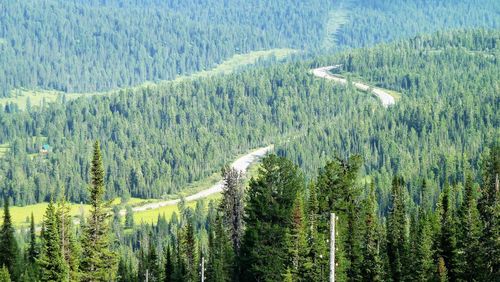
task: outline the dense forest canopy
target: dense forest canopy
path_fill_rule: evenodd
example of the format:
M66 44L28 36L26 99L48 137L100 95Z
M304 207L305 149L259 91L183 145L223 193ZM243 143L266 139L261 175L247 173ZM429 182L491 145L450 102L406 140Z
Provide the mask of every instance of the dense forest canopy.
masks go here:
M65 92L93 92L137 85L145 81L172 79L181 74L187 74L210 68L235 54L274 48L293 48L311 53L315 53L352 47L359 47L414 36L420 33L448 29L471 27L497 28L499 24L498 16L499 2L494 0L468 0L444 1L410 0L401 1L387 0L378 1L352 0L327 1L323 0L295 1L221 1L161 1L151 0L129 1L29 0L25 1L3 1L0 5L0 96L7 96L16 88L59 90ZM322 43L326 40L337 43L326 48ZM330 35L329 24L336 27Z
M462 177L460 172L471 159L475 170L485 142L492 142L499 137L498 94L498 31L478 31L443 33L415 38L409 41L342 53L310 63L284 64L249 70L234 75L171 83L164 86L123 91L116 95L58 103L48 108L37 108L23 112L0 111L3 126L0 138L0 143L10 145L10 149L3 157L0 168L5 178L0 185L5 194L21 205L50 200L51 194L64 187L70 200L78 202L87 200L86 190L89 144L96 139L102 140L108 183L107 197L126 196L157 198L178 192L185 185L216 172L236 155L257 147L277 143L277 152L294 160L311 176L332 155L360 154L365 158L364 175L374 175L381 198L381 209L386 210L389 191L385 190L393 173L399 173L414 185L426 176L438 194L447 179L456 181ZM369 95L316 78L309 73L312 66L333 64L339 62L345 66L347 76L401 92L402 99L385 111L377 100ZM38 154L43 141L52 147L48 154Z

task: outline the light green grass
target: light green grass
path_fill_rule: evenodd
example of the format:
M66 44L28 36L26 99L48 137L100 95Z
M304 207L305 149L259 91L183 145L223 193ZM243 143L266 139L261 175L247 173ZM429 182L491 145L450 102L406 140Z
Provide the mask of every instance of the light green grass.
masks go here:
M15 206L11 206L10 209L13 224L18 227L25 227L29 226L29 219L33 212L34 220L36 225L40 225L43 219L48 203L38 203L40 204L29 205L21 207ZM89 205L83 204L69 203L70 207L70 214L72 217L76 217L80 215L83 210L84 215L88 215ZM148 201L143 199L131 198L126 204L133 205L138 205ZM121 204L121 199L117 198L112 202L112 206ZM0 212L0 219L3 215L3 208Z
M0 105L3 106L9 103L16 104L22 110L26 110L28 103L34 107L39 107L60 100L64 97L67 100L73 100L82 97L88 97L98 95L109 95L114 93L118 93L121 89L117 89L108 91L100 92L76 93L65 93L60 91L37 89L28 89L21 88L11 91L11 97L5 98L0 98ZM241 54L235 55L229 59L218 65L214 69L195 73L187 76L180 76L173 80L174 81L183 81L187 79L193 79L210 76L227 74L247 66L256 64L260 60L268 59L273 57L278 60L282 60L288 56L296 52L296 50L282 48L284 49L275 49L260 51L255 51L245 54ZM139 89L149 87L156 87L166 83L173 82L171 80L156 82L145 82L136 86L123 89Z

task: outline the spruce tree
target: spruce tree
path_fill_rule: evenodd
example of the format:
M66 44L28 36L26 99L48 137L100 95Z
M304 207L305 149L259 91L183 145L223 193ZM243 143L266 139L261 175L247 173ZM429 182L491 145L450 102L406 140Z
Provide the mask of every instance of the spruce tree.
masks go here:
M174 264L172 256L172 253L170 245L168 245L166 249L165 268L164 282L173 282L174 274Z
M280 281L288 266L288 250L285 240L285 236L292 226L292 213L294 201L298 191L303 188L303 179L297 168L290 160L274 155L270 155L264 158L256 179L252 178L249 185L247 202L245 209L246 227L240 256L242 272L240 276L241 281Z
M6 266L11 276L15 281L17 271L18 253L18 246L14 235L15 231L12 222L9 206L9 201L6 197L4 200L4 207L3 220L2 225L0 231L0 266Z
M369 196L366 202L365 213L365 233L362 251L363 251L363 261L361 270L363 281L383 281L381 274L382 268L379 252L378 227L377 227L378 223L376 209L376 200L374 184L372 180Z
M61 249L61 243L56 210L52 200L51 200L46 210L44 218L44 229L42 239L42 247L40 256L37 261L40 269L41 277L41 281L69 281L68 276L69 269L65 263Z
M244 204L244 198L243 175L238 170L229 167L225 167L222 172L223 180L223 196L220 207L224 215L224 223L227 229L229 230L231 239L236 256L240 250L241 239L243 235L243 226Z
M67 279L71 281L77 281L80 279L79 274L79 262L80 250L76 238L74 231L73 224L70 213L70 207L67 203L65 199L65 194L63 192L58 203L56 214L58 225L58 230L60 239L61 251L67 272Z
M233 243L230 238L231 238L225 228L223 223L224 219L220 216L215 217L217 218L211 220L208 239L209 241L209 256L207 262L207 281L217 282L234 281L234 258Z
M500 240L497 238L500 238L500 143L496 143L489 151L489 154L484 155L484 160L482 166L482 176L481 195L478 202L478 207L483 226L483 230L481 238L481 253L484 259L481 278L486 281L500 277Z
M478 277L478 270L480 270L483 265L481 251L480 239L482 235L482 228L475 194L472 175L469 172L466 177L464 199L459 212L459 231L460 229L458 244L457 244L461 254L461 278L467 281L472 281Z
M389 262L390 266L391 276L394 281L403 281L405 278L405 267L408 256L408 246L407 229L408 225L406 215L406 209L404 195L404 182L402 178L395 176L392 182L392 193L391 206L388 217L387 224L387 249Z
M455 282L458 278L458 271L459 273L458 262L457 235L454 217L454 211L450 193L451 188L446 184L441 195L439 210L440 220L440 229L438 245L438 251L440 256L444 261L449 279Z
M30 223L30 239L28 251L28 260L32 263L34 264L38 255L38 248L36 238L36 231L33 212L32 214L31 212Z
M104 174L99 142L96 141L94 145L94 153L91 165L90 209L90 213L86 223L83 227L83 232L81 241L82 251L82 257L80 265L81 277L83 281L108 281L113 280L116 274L117 263L116 254L111 249L109 218L108 210L103 198L105 193Z

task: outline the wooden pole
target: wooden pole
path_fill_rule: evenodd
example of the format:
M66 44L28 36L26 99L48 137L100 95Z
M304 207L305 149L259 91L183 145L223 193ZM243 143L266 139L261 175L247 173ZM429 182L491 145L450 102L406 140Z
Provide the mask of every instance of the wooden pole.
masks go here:
M331 213L330 222L330 278L329 282L335 282L335 229L336 217L335 213Z
M201 263L201 282L204 282L205 281L204 266L205 262L204 260L204 256L202 256Z

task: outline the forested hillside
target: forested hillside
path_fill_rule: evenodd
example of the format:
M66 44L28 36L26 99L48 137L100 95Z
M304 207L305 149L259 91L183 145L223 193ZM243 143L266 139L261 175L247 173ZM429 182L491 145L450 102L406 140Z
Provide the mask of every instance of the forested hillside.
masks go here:
M332 1L318 0L306 1L221 1L162 1L150 0L130 1L31 0L27 1L2 1L0 7L0 95L6 96L10 90L17 87L51 89L69 92L85 92L106 90L124 86L133 86L148 80L172 79L179 75L212 68L234 54L279 47L306 49L317 47L323 36L323 24L329 11L333 5Z
M363 46L414 36L420 33L440 30L473 27L497 28L500 24L498 18L499 2L494 0L467 0L445 1L413 0L398 1L394 0L369 1L363 0L255 1L224 1L220 0L186 1L169 1L147 0L131 1L30 0L26 1L3 1L0 5L0 96L8 96L14 88L57 90L67 92L89 92L115 89L119 87L134 86L146 81L172 79L181 74L187 74L211 68L235 54L274 48L291 48L313 53ZM324 41L336 44L323 45Z
M251 70L229 76L171 83L164 86L125 91L108 97L96 97L55 104L49 108L35 108L29 112L1 111L0 118L3 126L0 135L0 144L9 144L10 149L3 155L0 170L4 178L0 184L4 194L12 198L15 204L22 205L49 200L51 195L64 187L70 200L78 202L87 200L85 184L88 179L89 142L96 139L102 140L109 188L105 197L128 196L155 198L174 193L187 184L212 174L236 155L252 148L278 142L277 152L293 159L311 176L332 155L360 154L365 158L364 175L374 175L381 198L381 207L386 211L388 199L387 187L393 173L400 173L412 184L417 184L425 176L437 191L444 185L446 177L458 181L462 177L460 173L470 158L475 169L484 142L492 142L499 136L498 95L498 32L488 31L469 32L446 33L358 51L352 51L319 60L312 64L289 64ZM309 72L311 65L324 65L341 62L352 75L381 86L402 92L403 97L396 105L384 110L375 99L364 93L313 77ZM49 152L43 153L43 144L50 146ZM413 189L410 194L415 197L417 192Z

